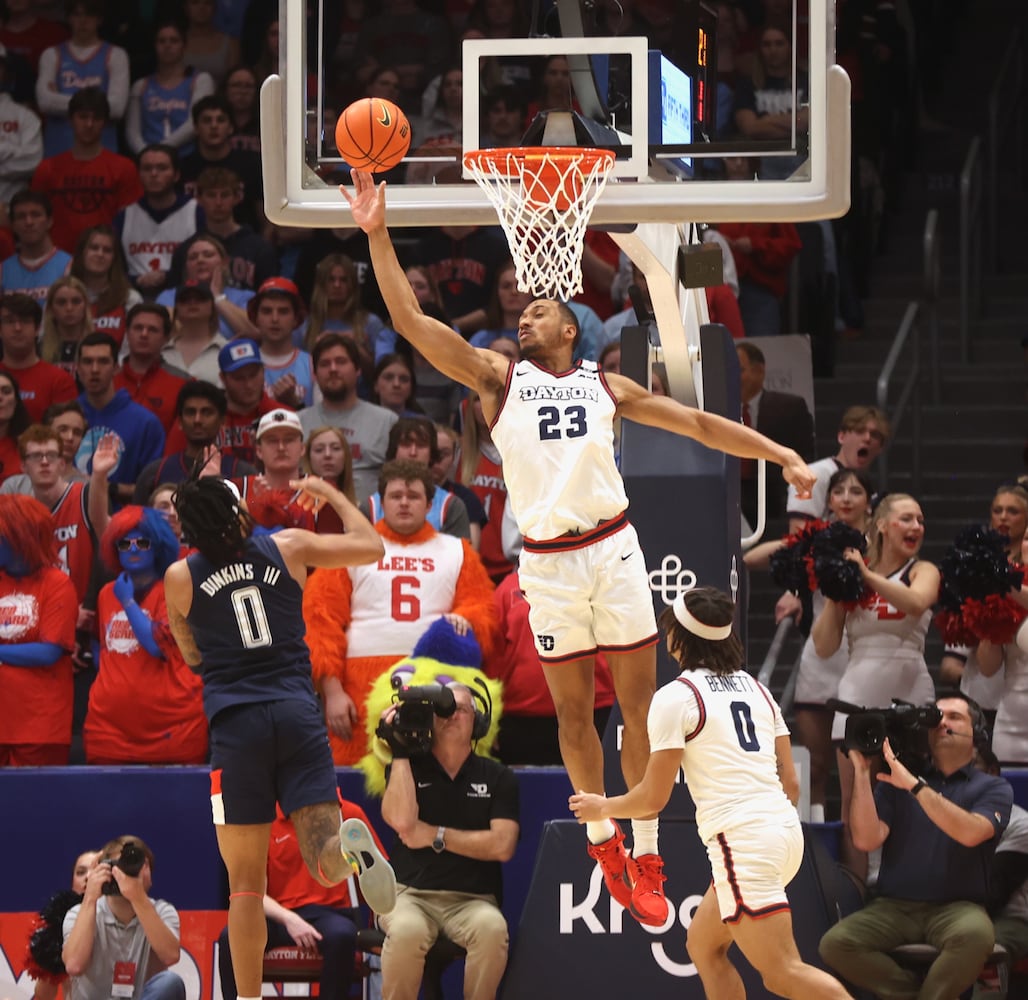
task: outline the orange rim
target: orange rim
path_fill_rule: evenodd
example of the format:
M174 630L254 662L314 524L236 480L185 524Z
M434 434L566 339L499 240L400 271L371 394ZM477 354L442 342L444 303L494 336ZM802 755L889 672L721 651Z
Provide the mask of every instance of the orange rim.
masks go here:
M514 173L507 169L510 161L523 161L529 165L549 163L562 167L573 161L579 162L584 173L599 165L605 170L611 169L616 158L612 150L583 147L514 147L508 148L471 150L464 155L463 162L485 172L490 167L492 173L509 177Z

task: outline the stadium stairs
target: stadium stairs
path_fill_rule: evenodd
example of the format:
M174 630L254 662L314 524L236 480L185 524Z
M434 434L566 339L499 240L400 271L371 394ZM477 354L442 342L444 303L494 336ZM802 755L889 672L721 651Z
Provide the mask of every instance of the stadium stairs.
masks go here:
M1024 237L1028 213L1028 169L1022 161L1019 177L1014 167L1014 141L1007 141L998 161L997 268L990 267L987 252L982 277L982 310L970 316L970 364L961 361L959 269L960 176L974 135L981 135L983 158L986 150L986 105L1002 55L1019 22L1023 60L1026 20L1024 7L1009 0L983 0L970 5L954 28L951 64L964 70L953 74L932 121L924 121L894 209L887 212L882 238L872 265L864 328L856 339L837 338L834 377L815 379L818 457L835 453L837 421L848 404L876 402L876 383L908 304L923 297L923 236L928 211L937 208L941 249L939 320L940 396L934 401L931 376L931 342L926 323L921 328L921 401L920 488L916 490L926 517L925 557L937 561L962 527L984 521L995 487L1026 472L1023 454L1028 436L1026 381L1028 350L1021 342L1028 334L1028 243ZM774 634L773 609L777 593L766 572L751 576L749 655L751 670L759 669ZM912 420L909 408L886 455L888 491L912 491ZM792 631L771 684L779 695L803 641ZM914 355L908 347L896 373L886 409L891 414ZM942 645L934 629L929 634L928 664L937 669ZM1025 116L1025 93L1016 116L1018 129ZM982 222L988 248L988 220Z

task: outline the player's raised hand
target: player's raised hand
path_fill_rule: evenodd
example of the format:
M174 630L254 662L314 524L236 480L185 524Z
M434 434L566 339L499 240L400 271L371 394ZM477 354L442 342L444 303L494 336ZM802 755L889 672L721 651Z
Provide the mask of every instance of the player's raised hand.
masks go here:
M204 448L201 454L203 463L201 468L198 474L198 478L202 478L216 476L221 477L221 463L222 457L220 449L215 443Z
M340 185L340 191L349 203L354 221L364 232L368 233L385 225L385 180L376 186L373 176L367 172L351 169L351 176L353 183L353 195L345 185Z
M331 483L316 475L309 475L301 479L290 480L290 487L299 492L294 502L304 510L316 511L325 503L335 503L342 502L352 506L347 497Z
M600 820L605 818L603 810L607 798L603 795L581 791L569 797L569 807L580 824Z
M817 477L799 455L793 452L789 460L782 465L783 476L788 483L795 488L799 499L809 499Z

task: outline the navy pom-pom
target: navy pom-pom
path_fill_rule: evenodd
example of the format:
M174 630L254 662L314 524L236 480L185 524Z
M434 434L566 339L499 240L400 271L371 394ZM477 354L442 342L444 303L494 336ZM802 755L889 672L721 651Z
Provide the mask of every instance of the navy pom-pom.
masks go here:
M481 648L472 631L462 636L458 634L452 624L444 618L438 618L422 635L411 653L411 658L429 658L448 665L481 668L482 662Z

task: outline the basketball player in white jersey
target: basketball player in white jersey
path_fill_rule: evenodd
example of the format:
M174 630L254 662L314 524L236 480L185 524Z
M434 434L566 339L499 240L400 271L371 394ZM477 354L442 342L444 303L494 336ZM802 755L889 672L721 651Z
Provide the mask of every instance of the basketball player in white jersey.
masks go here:
M572 362L578 329L573 313L557 300L537 299L526 308L519 321L520 363L487 349L475 349L445 324L424 314L398 261L385 224L385 183L377 188L371 175L353 170L354 194L342 188L356 224L368 234L373 266L394 327L442 373L477 391L502 460L509 501L525 541L518 573L531 608L530 621L558 719L561 754L573 788L600 793L603 788L603 750L593 724L595 653L602 648L610 665L624 721L621 763L628 788L642 779L648 757L646 716L656 683L656 625L643 554L626 516L627 496L613 457L613 420L616 414L677 433L741 457L764 458L782 465L785 479L805 494L815 479L798 454L735 422L654 395L625 376L601 373L592 361ZM668 916L655 813L633 824L633 855L628 857L620 829L607 818L587 824L588 852L600 863L608 890L638 921L660 927Z
M708 852L713 879L689 926L687 948L709 1000L738 1000L746 996L742 979L727 958L733 940L773 993L790 998L837 1000L851 996L832 976L803 962L795 944L786 886L800 868L804 837L795 805L799 789L787 730L780 709L766 688L743 669L743 648L732 626L735 610L732 600L716 588L700 587L679 595L660 618L670 655L684 668L680 676L654 694L648 722L651 753L643 779L625 795L614 797L582 793L570 796L569 806L581 823L607 818L648 815L665 807L681 767L696 807L697 830Z

